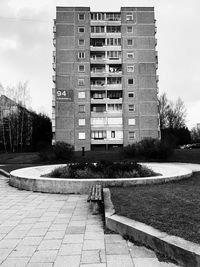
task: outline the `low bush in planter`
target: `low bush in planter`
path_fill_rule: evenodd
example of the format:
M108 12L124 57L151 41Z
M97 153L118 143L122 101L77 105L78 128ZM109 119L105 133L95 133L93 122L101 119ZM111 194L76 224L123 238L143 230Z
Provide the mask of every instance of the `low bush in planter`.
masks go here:
M146 177L155 176L159 174L157 174L150 169L135 162L125 162L115 163L108 161L100 161L95 164L86 162L70 164L64 167L59 167L54 170L49 174L48 174L44 176L59 178L123 178Z

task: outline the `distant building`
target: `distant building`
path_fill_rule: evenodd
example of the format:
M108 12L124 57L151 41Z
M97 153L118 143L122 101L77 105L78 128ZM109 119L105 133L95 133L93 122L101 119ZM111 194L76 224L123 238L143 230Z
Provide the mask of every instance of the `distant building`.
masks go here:
M147 137L159 138L160 132L158 114L158 101L157 97L158 89L158 77L156 73L158 64L157 52L155 49L157 42L155 38L156 30L153 7L122 7L120 12L91 12L89 7L57 7L56 18L54 25L54 39L55 51L53 51L53 68L55 72L53 79L55 86L53 90L53 104L52 121L54 141L63 141L74 145L76 151L80 151L83 147L87 150L96 149L111 149L115 147L126 146Z

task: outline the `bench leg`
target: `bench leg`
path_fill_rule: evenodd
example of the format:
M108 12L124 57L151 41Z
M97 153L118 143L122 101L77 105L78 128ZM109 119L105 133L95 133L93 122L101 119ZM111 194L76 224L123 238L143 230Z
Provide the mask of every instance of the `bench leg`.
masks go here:
M99 206L97 202L92 202L91 205L92 211L92 215L96 215L99 214Z

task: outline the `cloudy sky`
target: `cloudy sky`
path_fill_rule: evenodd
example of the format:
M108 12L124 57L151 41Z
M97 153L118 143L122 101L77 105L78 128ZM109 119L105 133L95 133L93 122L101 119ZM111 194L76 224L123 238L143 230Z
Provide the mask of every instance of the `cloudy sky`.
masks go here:
M159 78L159 89L160 93L166 92L168 98L174 101L180 96L184 102L187 109L187 125L190 127L200 121L200 34L199 30L200 22L200 0L194 0L114 0L42 0L0 0L0 81L4 86L17 84L20 81L28 81L31 98L31 105L33 109L39 112L46 112L49 116L51 113L51 99L52 77L52 54L53 48L52 41L53 35L52 30L55 14L56 6L90 6L92 11L119 11L121 6L154 6L157 23L157 35L158 43L157 47L159 60L159 66L158 70Z

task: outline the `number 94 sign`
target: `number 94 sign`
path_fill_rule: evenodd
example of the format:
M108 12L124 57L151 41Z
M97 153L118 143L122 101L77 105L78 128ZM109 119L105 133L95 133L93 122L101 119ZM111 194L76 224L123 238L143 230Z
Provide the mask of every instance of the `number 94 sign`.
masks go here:
M72 102L73 100L73 91L71 90L63 90L61 89L56 91L56 96L57 100L64 101Z

